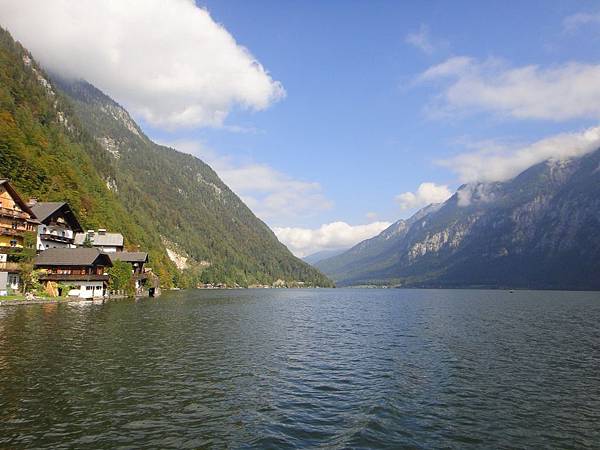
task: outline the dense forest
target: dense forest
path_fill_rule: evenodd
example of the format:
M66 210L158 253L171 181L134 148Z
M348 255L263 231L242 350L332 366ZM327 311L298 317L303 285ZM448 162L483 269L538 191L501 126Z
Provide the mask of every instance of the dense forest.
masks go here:
M122 107L88 83L81 81L52 80L35 62L30 54L5 31L0 29L0 177L9 178L22 194L45 201L68 201L85 227L94 229L101 227L124 233L127 248L149 250L152 266L164 285L190 286L200 282L248 285L256 283L269 284L279 279L289 283L302 282L308 285L330 286L331 282L315 269L296 258L220 179L210 167L195 157L156 144L149 140ZM166 250L185 259L184 267L177 268Z

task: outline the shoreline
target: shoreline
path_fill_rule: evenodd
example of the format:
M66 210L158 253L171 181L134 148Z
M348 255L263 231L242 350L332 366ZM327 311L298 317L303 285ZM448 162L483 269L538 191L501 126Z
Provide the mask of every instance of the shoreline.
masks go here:
M113 296L109 297L86 299L75 297L37 297L32 299L28 299L24 297L20 298L3 299L3 297L0 297L0 307L19 306L24 305L47 304L71 303L107 301L128 298L130 298L126 296Z

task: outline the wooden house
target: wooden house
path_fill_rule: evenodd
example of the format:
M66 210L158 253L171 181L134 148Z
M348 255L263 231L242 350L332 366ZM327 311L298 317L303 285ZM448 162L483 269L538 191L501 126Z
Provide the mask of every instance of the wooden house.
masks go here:
M148 253L144 252L113 252L108 254L113 264L117 261L122 261L131 265L132 275L135 285L136 295L145 296L145 295L153 297L159 295L159 281L157 276L148 268L144 266L148 261Z
M38 252L46 250L50 248L75 248L75 234L83 231L83 229L74 213L66 202L38 202L35 200L29 200L29 206L40 223L37 228L37 236L36 249Z
M19 289L19 265L14 260L22 251L27 244L26 235L31 232L32 237L39 222L27 204L22 199L7 179L0 179L0 296L5 296L11 291Z
M64 295L63 290L69 289L68 295L84 298L93 298L106 296L109 278L107 270L112 264L110 257L96 248L51 248L44 251L37 256L34 263L36 269L42 269L38 280L43 283L46 293L51 296Z
M21 198L11 185L7 179L0 179L0 252L6 253L5 249L19 249L24 247L25 233L35 231L38 223L34 214L28 205Z

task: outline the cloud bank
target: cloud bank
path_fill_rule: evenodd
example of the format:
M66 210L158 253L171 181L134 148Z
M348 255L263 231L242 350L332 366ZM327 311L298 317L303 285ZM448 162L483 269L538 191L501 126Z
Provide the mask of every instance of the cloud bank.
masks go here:
M392 224L389 222L374 222L369 224L352 226L345 222L340 221L324 224L316 229L285 227L276 227L272 229L280 241L286 245L296 256L303 257L322 250L330 250L350 247L366 239L373 237Z
M282 224L302 218L310 217L332 207L332 202L323 194L321 185L316 182L300 180L275 169L269 165L252 161L241 161L229 156L220 155L196 141L188 140L164 143L164 145L195 155L210 165L227 185L235 192L258 217L271 224Z
M416 192L406 192L396 196L396 201L403 210L422 207L434 203L441 203L448 199L452 194L447 185L440 185L430 182L425 182L420 184Z
M33 53L34 57L45 67L68 77L83 78L95 85L123 104L136 115L155 125L170 128L192 126L221 126L230 111L236 107L252 110L263 110L286 94L279 82L275 81L247 49L239 45L226 29L214 21L206 10L196 6L192 0L56 0L50 1L28 0L0 0L0 22Z
M528 145L512 148L492 144L490 150L485 146L478 151L463 153L451 158L439 161L440 165L447 167L456 173L462 182L479 182L504 181L512 178L533 165L548 160L562 160L579 157L600 148L600 126L590 128L578 133L563 133L543 139Z
M432 115L446 115L462 111L489 111L508 117L519 119L535 119L557 121L576 119L600 119L600 64L585 64L573 62L546 68L534 65L511 68L503 61L498 59L478 60L463 56L451 58L440 64L431 67L418 78L422 82L439 82L441 86L441 93L436 102L428 107L428 112Z

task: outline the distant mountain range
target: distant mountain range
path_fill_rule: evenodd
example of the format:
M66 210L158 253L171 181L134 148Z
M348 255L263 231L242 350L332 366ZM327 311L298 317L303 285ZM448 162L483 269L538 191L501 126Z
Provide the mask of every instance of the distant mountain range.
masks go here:
M428 206L407 220L399 220L374 238L362 242L342 254L319 261L315 265L340 285L376 284L415 287L479 287L504 288L600 289L600 149L579 158L562 161L551 160L533 166L507 182L474 183L461 186L453 196L442 204Z
M189 286L201 282L237 284L270 284L280 279L288 282L299 281L307 285L330 286L331 282L317 270L294 256L228 187L207 164L195 157L154 143L143 132L124 108L89 83L79 80L67 80L45 73L27 50L13 40L7 31L0 29L0 177L8 177L24 196L33 196L46 201L68 201L85 228L105 228L125 234L127 248L141 248L150 252L151 264L165 285Z
M343 253L349 249L345 248L343 249L327 250L319 251L304 257L302 259L309 264L314 265L320 261L329 258L339 255Z

